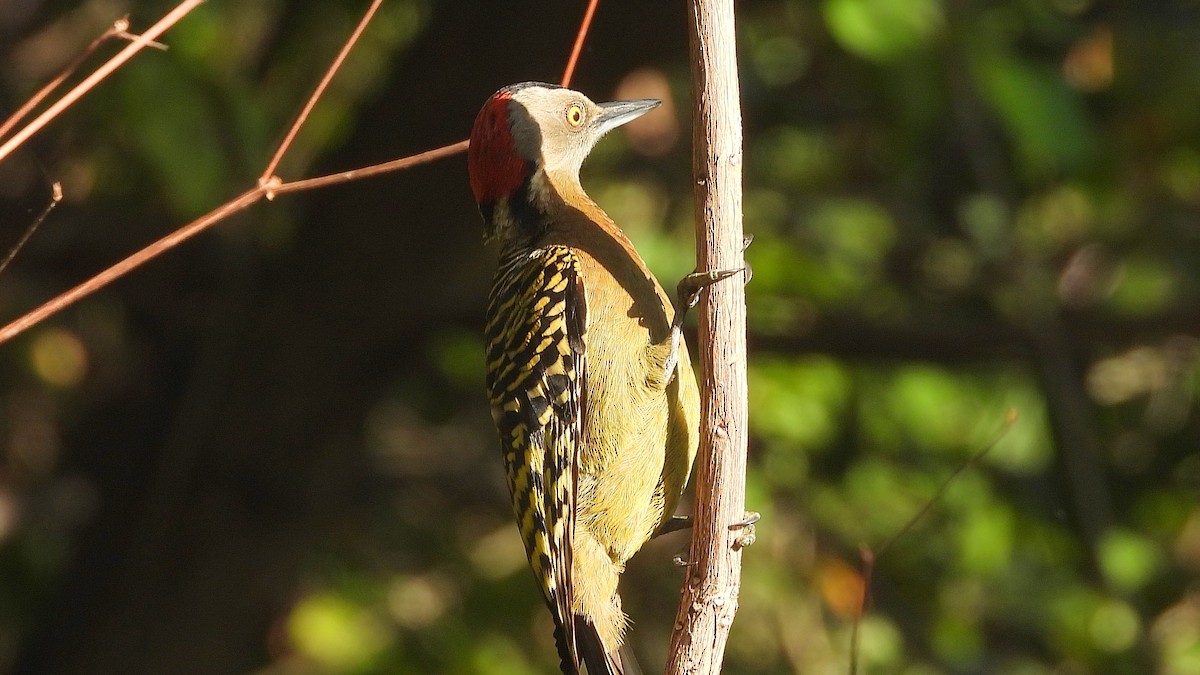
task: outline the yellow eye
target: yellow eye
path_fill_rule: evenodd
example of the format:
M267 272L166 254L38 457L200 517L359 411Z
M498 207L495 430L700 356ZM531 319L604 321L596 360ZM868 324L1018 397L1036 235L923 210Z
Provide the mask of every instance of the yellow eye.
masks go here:
M582 107L578 104L572 104L566 111L566 119L572 127L579 127L583 122L585 113Z

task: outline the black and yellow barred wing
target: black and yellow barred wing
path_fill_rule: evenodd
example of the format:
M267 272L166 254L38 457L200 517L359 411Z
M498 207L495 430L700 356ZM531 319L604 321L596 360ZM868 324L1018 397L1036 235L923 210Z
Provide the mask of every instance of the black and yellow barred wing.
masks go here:
M575 668L579 662L573 615L572 550L576 514L578 453L582 436L587 373L585 354L586 299L577 255L565 246L550 246L534 250L512 251L503 256L489 299L485 334L487 341L487 381L492 411L502 441L505 464L515 514L528 558L556 621L560 657Z

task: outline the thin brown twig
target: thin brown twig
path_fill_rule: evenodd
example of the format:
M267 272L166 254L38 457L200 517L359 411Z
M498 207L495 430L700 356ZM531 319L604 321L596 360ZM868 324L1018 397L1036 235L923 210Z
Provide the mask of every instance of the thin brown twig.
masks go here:
M184 0L179 5L143 33L137 36L123 49L103 64L27 125L16 133L0 147L0 160L2 160L47 124L127 61L139 51L148 46L160 35L180 20L196 7L202 4L205 0Z
M115 21L105 32L98 36L81 52L53 79L41 88L28 100L0 125L0 139L6 135L53 91L76 72L88 58L96 52L102 44L115 37L130 40L136 39L136 35L128 33L129 21L128 15ZM151 41L148 46L165 49L165 45Z
M862 564L862 583L859 609L852 626L849 671L850 675L857 675L858 669L858 660L860 637L860 627L862 618L865 614L869 603L870 585L876 557L869 547L863 545L860 549L860 556Z
M139 34L130 33L125 30L119 30L115 36L128 41L133 41L139 37ZM164 52L168 50L168 46L164 43L153 40L149 40L146 44L146 46Z
M561 86L565 87L569 86L593 18L599 0L591 0L586 10L571 53L564 71L563 77L561 81Z
M880 557L901 537L908 533L934 506L941 501L945 493L961 474L977 465L1007 434L1017 420L1017 414L1015 410L1009 410L1003 428L991 441L961 465L941 484L936 492L908 522L875 550L875 558Z
M0 343L4 342L86 296L91 294L155 257L198 234L213 224L256 203L264 197L267 187L257 186L229 202L124 259L98 274L31 311L0 329Z
M469 141L465 140L459 142L372 166L316 177L280 183L271 187L266 196L272 200L275 195L302 191L355 181L388 172L402 170L461 153L467 149Z
M377 165L307 179L285 182L272 175L274 171L265 171L257 186L161 239L147 246L93 277L0 328L0 345L77 301L93 293L152 259L196 235L229 216L245 209L264 198L271 200L277 195L307 190L354 181L392 171L402 170L460 153L467 149L470 141L464 140L459 142ZM593 0L578 35L577 44L582 45L597 0ZM574 62L567 65L564 81L569 81ZM355 30L348 42L356 41L362 30ZM281 146L285 146L296 133L288 133ZM300 115L306 115L313 105L307 105ZM282 154L278 150L273 162L277 163ZM323 91L324 81L317 89ZM376 2L368 12L374 12ZM342 55L349 50L343 48Z
M96 275L0 328L0 345L77 301L93 293L131 271L198 234L226 218L251 206L264 198L271 199L276 195L302 191L361 179L389 171L405 169L459 153L466 149L467 141L457 143L371 167L291 182L267 181L138 251Z
M63 197L62 188L60 182L54 182L51 187L51 200L30 225L26 229L4 258L0 263L0 275L5 270L28 241L32 235L61 201Z
M1004 425L998 434L986 445L955 470L939 487L935 493L909 521L890 537L876 551L864 545L859 548L862 566L862 589L859 609L852 627L851 640L850 675L856 675L858 667L858 652L860 628L861 621L867 610L870 600L870 592L875 562L899 539L906 534L942 499L949 488L965 471L975 466L1007 435L1018 419L1017 409L1010 409L1006 415Z
M270 180L283 157L319 99L341 66L382 3L382 0L373 0L357 26L345 43L310 96L302 110L296 117L284 139L279 145L260 177L260 183L265 183Z

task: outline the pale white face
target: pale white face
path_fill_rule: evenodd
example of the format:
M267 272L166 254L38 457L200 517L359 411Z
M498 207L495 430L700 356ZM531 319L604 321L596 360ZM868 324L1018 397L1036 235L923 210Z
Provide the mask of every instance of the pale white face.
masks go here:
M583 94L569 89L534 86L519 90L513 95L509 110L509 118L515 143L521 156L537 159L545 171L577 173L598 139L611 128L603 123L602 109Z
M473 127L468 159L471 187L485 219L485 238L511 238L522 234L519 211L529 216L528 207L532 207L534 216L547 213L565 190L582 194L579 178L580 167L597 141L610 130L640 116L658 105L659 101L650 99L596 103L577 91L538 83L524 83L501 89L482 108ZM532 223L524 223L527 235Z

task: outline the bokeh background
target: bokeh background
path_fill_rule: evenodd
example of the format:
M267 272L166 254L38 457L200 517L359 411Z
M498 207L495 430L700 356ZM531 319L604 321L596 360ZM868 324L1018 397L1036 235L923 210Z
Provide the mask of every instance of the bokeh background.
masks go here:
M1192 0L743 0L737 3L746 131L746 221L755 276L749 287L751 432L748 504L765 514L745 561L742 606L728 648L727 673L846 673L863 546L879 548L925 505L943 481L999 435L1012 408L1020 419L877 564L859 655L864 673L1200 673L1200 421L1197 408L1200 271L1200 4ZM549 622L522 559L482 390L481 317L495 252L483 248L462 158L257 206L0 348L0 670L25 674L514 674L555 672ZM48 200L50 180L61 181L67 197L0 280L0 318L8 320L247 188L366 2L212 0L164 36L170 51L144 53L0 166L0 243L5 251ZM558 80L585 5L581 0L496 3L388 0L280 169L287 179L358 167L463 139L482 100L500 86L525 79ZM658 115L604 141L585 168L584 186L623 225L667 285L693 266L685 3L604 0L574 83L595 98L658 96L668 101ZM119 15L143 29L171 6L160 0L0 0L0 112L11 112ZM670 559L687 545L679 533L648 546L623 581L635 648L649 673L663 662L681 575Z

